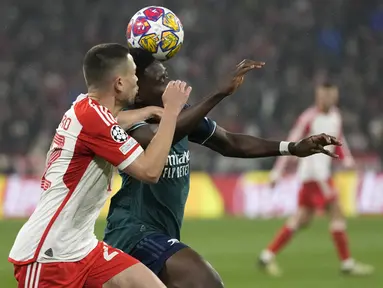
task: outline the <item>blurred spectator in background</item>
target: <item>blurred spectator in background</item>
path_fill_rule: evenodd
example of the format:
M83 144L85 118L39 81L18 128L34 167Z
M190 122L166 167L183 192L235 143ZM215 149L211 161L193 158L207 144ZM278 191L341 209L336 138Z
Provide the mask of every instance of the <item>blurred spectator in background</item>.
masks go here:
M226 71L241 59L248 58L267 62L264 70L249 74L239 92L222 103L211 113L211 117L227 129L259 136L278 139L285 138L296 117L313 101L313 86L329 77L340 86L345 133L352 150L358 155L373 155L377 152L383 159L383 5L374 0L365 1L361 0L246 0L238 2L226 0L182 0L147 1L39 0L2 0L0 7L0 172L11 173L16 172L29 175L40 175L51 138L61 116L78 94L85 90L81 67L83 54L93 45L102 42L125 42L124 33L131 16L145 5L161 5L172 9L183 22L185 30L185 44L180 53L168 63L174 75L189 82L193 87L192 102L203 96L215 83L221 73ZM200 153L193 153L192 168L218 172L239 171L250 169L270 169L273 159L255 161L223 158L202 148L194 148Z

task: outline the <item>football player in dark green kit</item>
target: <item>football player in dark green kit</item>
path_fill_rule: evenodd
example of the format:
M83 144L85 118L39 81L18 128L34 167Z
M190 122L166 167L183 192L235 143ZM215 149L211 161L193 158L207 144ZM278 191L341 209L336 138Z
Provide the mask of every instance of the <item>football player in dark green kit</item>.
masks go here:
M152 184L141 182L123 173L122 187L112 199L107 220L104 241L109 244L126 252L139 260L157 274L167 287L196 288L213 288L224 287L218 273L198 253L180 241L180 231L189 190L190 175L189 166L190 155L188 146L190 141L207 147L227 157L252 158L286 155L292 154L302 158L317 153L324 153L333 157L337 157L323 146L341 144L334 138L324 134L309 137L298 142L270 141L246 135L231 133L220 127L212 120L205 117L211 109L240 86L246 73L253 69L262 67L264 63L245 60L236 66L234 73L222 87L196 105L186 107L178 119L172 147L169 153L168 160L158 183ZM130 49L136 64L139 90L134 109L149 106L162 106L161 96L169 80L167 76L166 68L149 53L138 49ZM157 125L141 121L128 129L129 134L137 140L145 149L155 134Z

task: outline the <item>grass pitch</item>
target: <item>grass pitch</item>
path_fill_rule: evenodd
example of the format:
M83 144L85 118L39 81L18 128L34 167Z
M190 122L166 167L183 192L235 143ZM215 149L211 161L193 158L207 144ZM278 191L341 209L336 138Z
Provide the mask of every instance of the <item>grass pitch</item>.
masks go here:
M350 219L348 228L352 253L355 258L375 266L377 270L373 276L364 278L343 277L339 272L339 264L328 231L327 221L323 218L314 222L310 229L300 232L286 249L279 256L278 260L285 273L281 278L275 279L269 277L257 269L256 260L258 253L269 241L283 222L283 220L256 220L234 219L208 220L189 220L184 223L182 240L200 253L212 264L221 275L227 288L252 288L256 287L281 288L383 288L383 218L362 218ZM13 277L13 266L7 262L8 254L14 239L23 222L19 220L2 220L0 224L1 237L0 241L0 288L6 288L17 287ZM105 222L98 222L96 228L97 235L101 238Z

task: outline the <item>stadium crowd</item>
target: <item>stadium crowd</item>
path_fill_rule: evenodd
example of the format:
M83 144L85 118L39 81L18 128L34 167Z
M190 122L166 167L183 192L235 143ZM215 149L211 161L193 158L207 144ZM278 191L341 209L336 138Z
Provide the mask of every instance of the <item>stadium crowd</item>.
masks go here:
M359 152L375 151L383 156L383 65L383 6L374 0L294 0L290 1L270 0L244 0L239 2L227 0L174 0L130 1L56 0L20 1L2 0L0 7L0 172L10 173L40 174L51 137L63 114L78 94L85 91L81 67L83 55L92 45L102 42L125 42L124 33L130 17L138 10L146 5L160 5L168 7L176 13L184 24L185 32L185 45L176 57L168 62L173 77L186 80L193 86L192 102L196 101L211 91L236 64L245 57L266 62L266 68L249 74L240 90L222 103L210 114L220 125L233 131L249 133L267 138L284 139L299 113L313 102L313 87L328 78L339 85L341 94L340 106L343 112L345 133L352 150ZM225 159L205 149L193 147L192 165L193 169L202 169L212 171L240 171L246 169L270 168L272 159L258 161Z

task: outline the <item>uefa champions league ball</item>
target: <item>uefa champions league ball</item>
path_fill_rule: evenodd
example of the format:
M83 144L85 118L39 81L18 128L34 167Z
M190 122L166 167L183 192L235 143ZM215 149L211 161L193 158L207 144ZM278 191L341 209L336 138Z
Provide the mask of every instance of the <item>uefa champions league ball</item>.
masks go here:
M182 24L176 15L170 10L166 8L158 6L151 6L142 9L134 15L128 24L126 34L129 48L130 47L143 49L149 52L158 60L166 60L172 58L181 49L184 38L184 32Z

